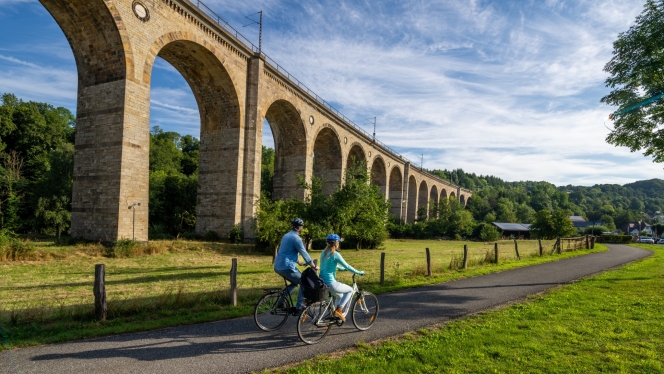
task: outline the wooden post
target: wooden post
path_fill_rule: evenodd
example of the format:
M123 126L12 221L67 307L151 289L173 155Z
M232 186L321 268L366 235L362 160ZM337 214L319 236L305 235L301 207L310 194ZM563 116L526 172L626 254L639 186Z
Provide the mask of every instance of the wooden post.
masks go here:
M237 258L232 258L232 264L230 274L230 289L231 305L233 306L237 306Z
M590 249L590 239L589 234L586 234L585 237L586 241L585 242L585 247L586 249Z
M498 242L494 243L494 254L495 258L494 259L496 264L498 264L499 260L499 255Z
M562 242L561 238L558 238L556 243L557 247L557 253L560 254L562 253L561 246L562 246Z
M466 244L464 244L463 261L463 269L467 269L468 257L468 248Z
M517 240L515 238L514 242L515 250L517 259L520 260L520 256L519 253Z
M428 276L432 276L431 258L430 253L430 249L428 248L426 248L426 252L427 270L427 274Z
M275 262L279 247L279 245L275 246L274 252L273 255L272 262L274 265L274 261Z
M538 239L539 251L539 256L541 257L543 254L543 249L541 239Z
M385 262L385 252L381 252L380 269L380 284L381 286L384 285L384 280Z
M591 240L590 243L590 249L594 249L595 241L595 236L592 236L590 240Z
M107 305L105 287L105 264L95 264L95 278L93 291L95 298L95 316L98 321L104 321L107 316Z

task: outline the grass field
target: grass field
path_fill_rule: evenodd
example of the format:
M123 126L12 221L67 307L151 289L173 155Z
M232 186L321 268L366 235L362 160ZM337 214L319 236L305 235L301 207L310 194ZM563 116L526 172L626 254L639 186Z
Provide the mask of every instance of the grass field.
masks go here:
M150 242L147 252L155 254L128 258L104 258L105 249L97 244L59 247L50 242L37 243L33 261L0 262L0 324L7 337L4 348L16 347L96 336L229 318L250 314L254 303L262 292L262 288L281 286L283 281L272 271L271 256L256 252L251 246L189 241ZM442 241L389 240L383 249L386 253L386 282L384 286L378 285L379 275L380 250L342 251L346 261L368 273L361 281L365 287L377 293L491 272L588 253L588 251L565 252L561 255L537 257L537 241L518 241L522 261L514 261L514 242L500 242L500 264L490 264L485 261L493 251L493 244L469 242L469 270L450 269L450 262L457 263L463 252L463 242ZM106 264L106 285L109 313L108 320L102 323L93 321L93 296L94 266L97 262ZM239 306L229 307L229 274L232 257L238 258ZM425 247L430 248L434 272L434 277L426 277ZM548 254L553 241L543 243ZM313 250L312 257L317 258L319 252ZM342 280L349 275L341 274Z
M372 346L360 345L354 352L337 359L320 357L283 371L290 373L403 373L664 373L664 321L662 314L664 303L664 245L638 245L654 252L654 256L612 271L568 285L532 298L527 302L496 311L486 312L479 316L450 322L439 328L426 329Z

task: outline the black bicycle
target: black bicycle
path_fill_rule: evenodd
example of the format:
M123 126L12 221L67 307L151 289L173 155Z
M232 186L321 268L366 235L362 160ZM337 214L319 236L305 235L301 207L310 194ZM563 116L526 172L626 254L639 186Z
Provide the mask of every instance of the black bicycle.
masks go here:
M260 298L256 304L254 312L254 320L256 324L261 330L268 331L273 331L282 327L286 322L290 314L296 316L297 311L291 295L288 291L288 287L294 285L294 283L288 284L287 278L284 278L285 287L282 289L263 289L264 295Z

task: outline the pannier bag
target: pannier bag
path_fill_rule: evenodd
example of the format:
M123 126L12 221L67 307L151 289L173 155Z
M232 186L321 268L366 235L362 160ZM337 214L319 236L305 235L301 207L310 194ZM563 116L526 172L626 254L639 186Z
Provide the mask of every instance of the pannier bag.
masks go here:
M324 283L319 277L315 270L308 268L303 271L301 278L301 284L303 288L304 297L308 300L312 302L316 302L326 298L328 295L328 287Z

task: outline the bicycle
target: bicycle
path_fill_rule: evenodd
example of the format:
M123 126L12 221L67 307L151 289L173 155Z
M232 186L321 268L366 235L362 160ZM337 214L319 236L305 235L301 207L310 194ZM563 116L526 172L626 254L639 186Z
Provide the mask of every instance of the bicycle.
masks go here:
M298 335L303 342L307 344L316 344L326 336L332 326L342 326L345 322L334 315L334 299L330 294L327 299L315 302L309 302L299 318L298 317L297 328ZM357 329L363 331L369 329L374 323L379 311L379 306L377 298L375 295L358 287L355 279L356 273L353 276L353 294L351 299L343 309L343 316L347 317L352 307L351 319Z
M295 283L288 284L287 278L284 278L285 287L282 289L263 289L264 295L257 301L254 312L254 321L259 328L264 331L273 331L282 327L286 322L290 314L294 316L298 313L293 302L291 295L287 288Z

